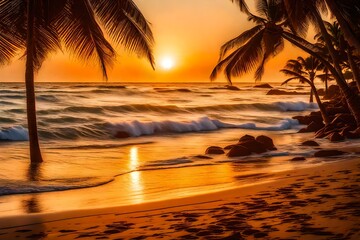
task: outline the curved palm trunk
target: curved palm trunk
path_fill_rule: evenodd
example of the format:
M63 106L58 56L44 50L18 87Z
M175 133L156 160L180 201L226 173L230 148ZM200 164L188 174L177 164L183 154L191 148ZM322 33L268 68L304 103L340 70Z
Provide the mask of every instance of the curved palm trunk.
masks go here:
M356 121L357 122L357 126L360 126L360 97L353 92L349 87L343 78L343 75L339 75L339 74L334 67L318 54L295 40L297 36L287 32L283 34L283 37L291 43L308 53L313 56L319 59L329 70L332 73L346 100L346 102Z
M26 63L25 81L26 87L26 92L27 114L27 118L29 134L30 156L31 163L35 164L39 163L43 161L40 149L38 138L37 128L36 111L35 99L34 78L34 65L33 61L34 55L34 11L35 13L34 5L34 1L28 1L28 5L27 14L28 17L27 22L27 30Z
M347 52L348 60L350 65L350 69L351 68L354 79L357 85L357 87L360 93L360 70L356 63L355 62L351 53L350 50Z
M308 82L311 87L312 91L314 94L315 98L320 110L323 120L326 126L327 125L330 123L330 120L325 108L321 101L319 96L317 92L317 90L314 84L315 83L308 81L310 82Z
M312 103L314 102L313 98L314 94L314 92L313 88L311 88L310 93L310 98L309 102ZM312 84L314 84L314 80L313 77L309 80L311 80Z
M326 2L328 6L331 11L335 16L347 41L349 42L349 44L357 49L356 53L360 53L360 41L355 35L354 37L353 31L346 20L345 20L340 12L339 13L338 7L334 0L326 0Z
M325 93L327 96L328 92L328 71L326 68L325 73L325 81L324 79L325 87Z
M316 9L312 9L315 16L320 29L323 36L330 55L332 60L333 60L334 67L340 77L335 78L338 85L342 93L345 98L350 111L356 120L357 124L357 126L360 126L360 98L355 92L350 89L345 80L342 74L341 68L340 65L340 60L333 46L329 35L324 24L323 20L320 15Z

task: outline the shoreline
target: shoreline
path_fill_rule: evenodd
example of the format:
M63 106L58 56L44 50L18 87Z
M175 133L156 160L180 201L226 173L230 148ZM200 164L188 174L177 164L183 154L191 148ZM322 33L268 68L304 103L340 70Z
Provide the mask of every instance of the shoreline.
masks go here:
M310 211L313 207L308 207L324 200L323 205L332 206L343 202L347 199L339 194L340 190L328 191L340 182L344 188L345 183L340 181L343 176L345 181L350 181L349 185L352 195L360 196L359 181L360 170L359 157L355 157L350 160L346 160L307 168L276 173L276 180L270 182L228 190L189 197L126 206L97 209L82 210L44 214L24 215L13 217L0 217L0 239L12 239L17 236L26 237L36 234L41 234L50 238L55 236L64 239L72 239L89 231L84 228L94 227L95 234L114 237L126 237L135 236L137 232L144 230L148 234L159 234L170 237L180 237L187 234L193 236L202 237L188 231L201 220L204 226L214 225L210 216L214 211L224 213L238 205L245 204L245 210L250 211L254 203L259 209L271 207L272 205L260 203L267 200L267 196L272 195L271 203L290 201L290 208L286 211ZM224 227L219 221L217 231L215 226L213 231L207 230L210 235L214 235L214 239L229 236L235 232L229 230L234 223ZM307 196L303 193L293 194L300 188L306 189L305 186L313 184L314 179L319 182L319 186L313 187L313 191L308 190L310 195L318 191L324 196L319 199ZM297 231L289 232L285 230L265 232L258 230L253 233L254 237L266 234L264 236L280 236L298 233ZM142 228L149 218L160 224L166 226L160 232L149 227ZM353 226L360 227L360 214L346 217L357 219L358 224L348 219L340 220L347 223L342 227ZM202 209L204 213L196 213L196 217L180 216L171 221L167 216L180 215L185 211L198 212ZM172 234L168 232L172 223L182 223L188 222L177 231ZM330 237L330 232L311 229L307 236L322 235ZM234 221L246 221L249 226L244 231L255 228L246 217L235 220L236 215L228 213ZM269 211L267 218L254 221L264 221L269 226L269 220L273 221L280 217L270 216L274 214ZM315 215L310 218L316 221L324 224L323 220L324 216ZM360 205L354 204L354 213L360 213ZM118 218L130 223L116 223ZM116 224L121 225L114 229L108 226ZM272 210L277 211L279 207L276 203ZM302 204L306 204L307 208L302 210ZM360 231L354 235L360 236ZM286 198L280 198L283 194ZM244 232L238 232L241 236ZM103 220L98 221L99 217Z

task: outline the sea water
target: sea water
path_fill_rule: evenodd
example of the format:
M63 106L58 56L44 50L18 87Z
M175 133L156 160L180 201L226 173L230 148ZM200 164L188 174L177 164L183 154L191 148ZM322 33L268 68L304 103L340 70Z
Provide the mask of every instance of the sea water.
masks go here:
M122 84L106 83L41 83L36 85L38 128L44 163L39 166L29 165L28 135L26 124L25 89L23 83L0 83L0 216L28 213L50 212L88 208L96 208L140 203L187 196L237 187L271 179L272 173L323 163L325 159L316 159L311 157L316 149L300 147L302 141L313 138L313 134L296 134L302 126L291 116L307 114L318 109L317 104L308 102L308 89L301 86L287 86L287 90L304 92L304 95L288 95L284 96L266 95L268 89L254 88L252 83L241 83L239 92L227 89L220 83L189 83L185 84L133 83ZM236 143L243 134L250 134L256 136L264 134L272 137L278 150L247 157L229 158L224 155L210 156L210 158L199 158L209 146L225 146ZM303 163L288 161L296 156L302 156L308 158ZM319 140L323 148L334 147L326 140ZM128 137L118 138L125 133ZM281 88L278 84L274 83L274 87Z

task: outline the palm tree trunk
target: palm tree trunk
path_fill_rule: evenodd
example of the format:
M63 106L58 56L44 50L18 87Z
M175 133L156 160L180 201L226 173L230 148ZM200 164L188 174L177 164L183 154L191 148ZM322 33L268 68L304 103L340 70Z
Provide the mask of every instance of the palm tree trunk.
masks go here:
M339 57L335 50L333 46L329 35L324 24L323 20L320 15L317 9L313 9L312 13L313 12L323 37L330 54L334 67L338 73L338 74L342 76L339 78L335 78L339 87L347 102L349 109L356 120L358 126L360 127L360 97L351 90L347 84L342 74L342 70L341 70Z
M350 50L348 50L347 52L348 60L350 65L350 69L351 68L354 79L357 85L357 87L360 93L360 70L356 63L355 63L354 59Z
M291 33L287 32L283 32L283 37L291 43L308 53L313 56L319 59L329 70L333 75L342 93L346 100L347 104L357 123L357 126L360 127L360 98L355 92L351 90L344 79L342 74L340 75L333 66L317 53L305 46L300 43L295 39L299 38L299 37Z
M340 12L339 13L338 7L334 0L326 0L327 5L336 18L346 39L351 46L355 47L357 53L360 53L360 41L353 33L353 31L346 20L344 18Z
M310 98L309 102L312 103L314 102L313 98L314 92L312 87L310 90ZM313 85L313 79L310 79L312 83Z
M36 164L43 161L41 153L39 144L37 128L35 96L34 79L34 31L34 11L35 13L34 1L28 1L27 6L28 7L27 12L28 19L27 20L27 35L26 58L26 66L25 77L26 93L27 115L28 128L29 132L30 158L32 164Z
M327 96L328 92L328 71L326 68L325 73L325 82L324 80L325 84L325 93Z
M315 98L320 110L323 120L326 126L327 125L330 123L330 120L325 108L321 101L319 96L317 92L317 90L313 82L309 82L310 85L313 93L314 93Z

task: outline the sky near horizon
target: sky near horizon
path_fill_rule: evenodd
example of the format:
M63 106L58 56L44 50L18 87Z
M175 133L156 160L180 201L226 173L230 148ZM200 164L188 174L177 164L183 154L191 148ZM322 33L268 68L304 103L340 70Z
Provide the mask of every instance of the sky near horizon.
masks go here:
M145 16L151 24L155 39L154 53L156 64L155 72L146 59L140 59L134 54L129 54L118 47L118 56L115 64L109 71L109 82L210 82L209 76L218 59L219 50L222 44L253 26L247 20L246 15L240 12L237 6L228 0L134 0ZM50 56L45 62L36 77L36 82L99 82L104 81L100 68L93 63L83 63L65 53L59 52ZM267 63L264 76L262 82L282 81L285 77L279 71L288 59L295 58L304 53L287 43L284 51ZM18 60L14 59L11 64L0 67L0 82L24 82L24 59ZM238 78L234 78L232 83L241 82L253 82L253 72ZM226 80L221 73L216 81L220 82Z

